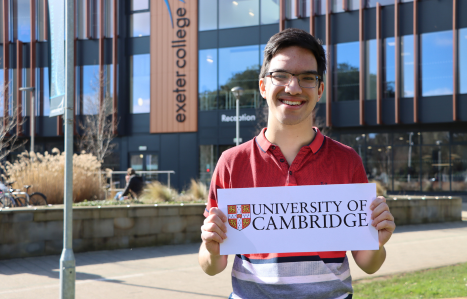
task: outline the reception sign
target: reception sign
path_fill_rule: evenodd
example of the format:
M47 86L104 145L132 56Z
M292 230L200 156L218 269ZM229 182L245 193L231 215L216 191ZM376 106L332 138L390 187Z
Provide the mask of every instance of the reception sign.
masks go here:
M220 246L221 255L232 254L306 252L360 250L375 250L379 248L377 231L371 224L371 211L369 207L376 196L376 184L344 184L337 185L297 186L256 188L224 189L218 189L218 201L219 209L228 217L227 224L227 238Z
M198 12L198 0L165 0L163 1L151 1L151 33L150 37L151 77L150 106L150 133L197 132L197 119L198 107L197 103L198 93Z

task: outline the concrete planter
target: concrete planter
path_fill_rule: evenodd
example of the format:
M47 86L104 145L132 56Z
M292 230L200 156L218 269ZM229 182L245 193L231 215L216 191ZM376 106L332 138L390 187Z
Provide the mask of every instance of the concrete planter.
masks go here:
M387 199L387 203L393 216L394 216L396 225L432 223L462 221L462 200L460 197L426 196L391 196Z
M205 204L191 204L183 206L175 205L149 205L93 207L74 207L73 212L73 252L80 252L173 244L181 244L193 242L200 242L200 228L204 219ZM63 206L55 207L39 208L35 210L27 208L3 209L0 213L0 259L60 254L63 247Z
M82 252L98 250L107 250L184 243L200 242L200 228L204 219L205 204L188 204L184 205L149 205L90 207L74 207L73 212L73 252ZM0 210L0 260L4 259L57 254L61 253L63 246L63 206L36 209L26 208L6 209ZM458 221L462 221L462 199L458 197L445 197L395 196L388 198L387 202L394 217L397 225Z

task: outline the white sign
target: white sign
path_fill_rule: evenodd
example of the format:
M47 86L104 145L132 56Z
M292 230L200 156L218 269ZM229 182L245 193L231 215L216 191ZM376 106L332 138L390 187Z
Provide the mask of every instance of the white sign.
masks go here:
M362 250L377 250L379 247L377 230L371 224L371 211L369 207L376 196L376 184L343 184L336 185L293 186L281 187L222 189L217 189L219 209L228 217L227 225L227 238L220 245L220 254L224 255L231 254L275 253Z
M239 116L239 120L240 122L245 121L254 121L256 120L256 116L254 115L250 115L244 114ZM236 122L237 118L236 116L228 116L224 114L222 114L221 117L221 122Z

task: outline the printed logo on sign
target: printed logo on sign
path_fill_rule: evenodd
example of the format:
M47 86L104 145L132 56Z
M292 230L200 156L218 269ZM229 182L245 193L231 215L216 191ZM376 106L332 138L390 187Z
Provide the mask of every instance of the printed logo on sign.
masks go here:
M251 222L251 213L250 206L249 204L245 204L243 205L228 205L228 221L230 226L240 231L247 227L248 227Z

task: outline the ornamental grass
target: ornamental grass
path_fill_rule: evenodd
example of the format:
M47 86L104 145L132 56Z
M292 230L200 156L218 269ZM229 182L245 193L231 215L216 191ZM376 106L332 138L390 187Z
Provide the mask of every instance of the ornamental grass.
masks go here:
M47 151L43 154L31 152L24 152L18 156L18 160L12 163L8 162L1 167L3 170L2 178L8 182L13 182L12 187L16 189L20 189L24 190L23 185L32 185L28 193L40 192L46 195L48 204L63 204L64 192L64 182L65 152L61 152L55 147L50 155ZM104 176L100 174L101 163L91 154L82 153L73 155L73 202L77 203L86 200L97 200L104 198L103 185L105 182Z

